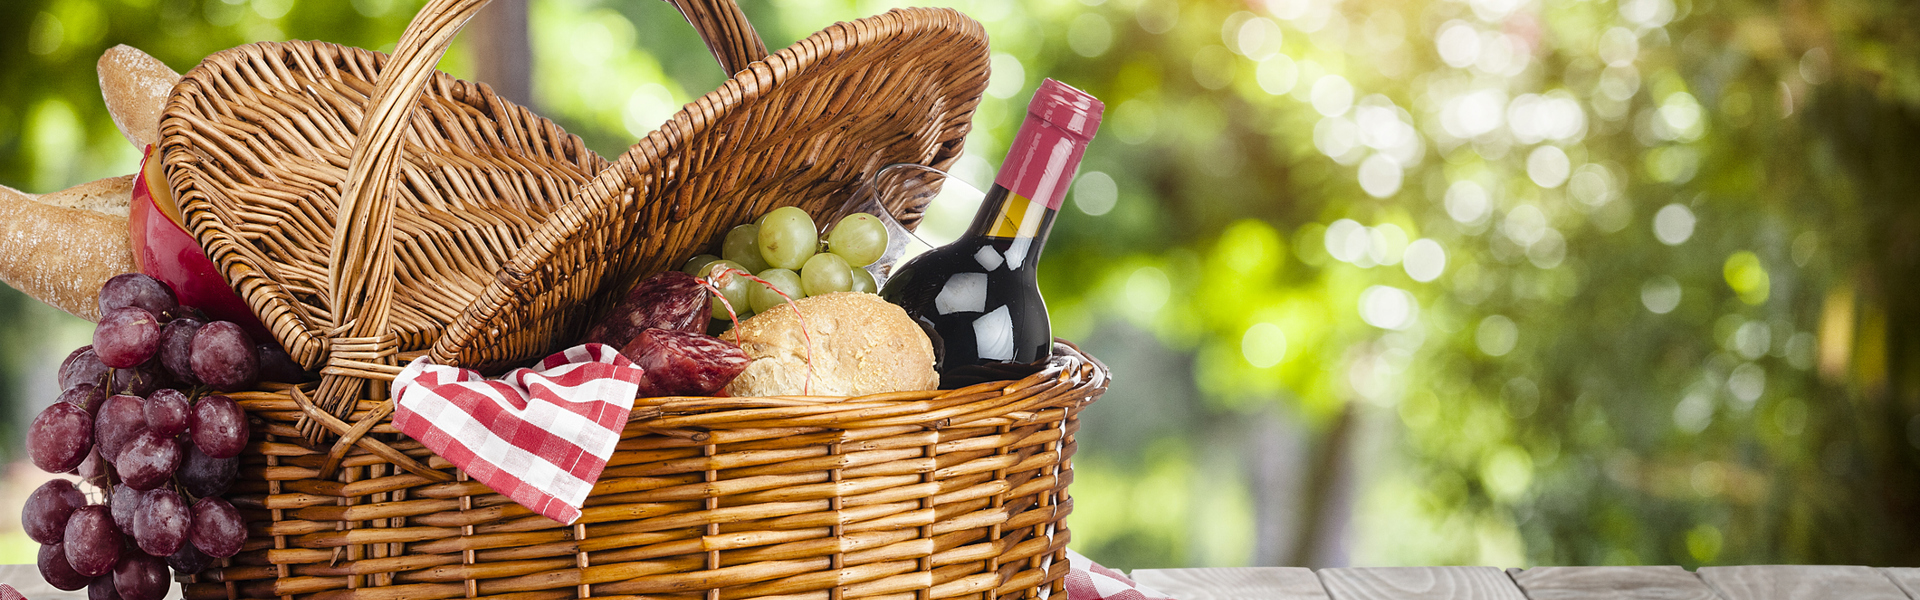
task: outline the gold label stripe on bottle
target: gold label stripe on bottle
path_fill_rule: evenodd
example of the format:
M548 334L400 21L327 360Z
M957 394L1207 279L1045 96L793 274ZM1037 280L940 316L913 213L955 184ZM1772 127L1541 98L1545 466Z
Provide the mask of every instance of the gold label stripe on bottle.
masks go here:
M1019 194L1010 192L1006 196L998 215L986 235L990 237L1003 238L1021 238L1034 236L1047 207Z

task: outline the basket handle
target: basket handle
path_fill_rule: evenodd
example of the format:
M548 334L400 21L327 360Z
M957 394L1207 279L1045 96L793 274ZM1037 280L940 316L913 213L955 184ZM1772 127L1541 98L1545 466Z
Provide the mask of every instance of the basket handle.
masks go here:
M343 419L350 413L369 376L390 379L400 371L395 365L399 341L388 328L394 285L392 246L393 195L397 186L395 161L405 140L404 131L437 65L461 29L489 0L430 0L409 24L381 72L352 153L329 256L328 299L336 328L328 333L328 356L315 397L320 408ZM766 56L765 46L734 0L670 0L697 30L715 56L731 74ZM310 441L318 444L329 432L319 420L303 418L299 428Z
M678 9L700 36L728 76L738 73L751 63L765 58L769 52L764 43L735 0L666 0Z

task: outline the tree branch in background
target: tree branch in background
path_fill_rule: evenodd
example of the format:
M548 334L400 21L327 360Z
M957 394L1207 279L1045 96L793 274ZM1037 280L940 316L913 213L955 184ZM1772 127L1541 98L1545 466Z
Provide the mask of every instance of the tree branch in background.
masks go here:
M1349 560L1343 540L1353 512L1353 479L1351 459L1358 417L1355 402L1349 401L1322 435L1315 449L1302 495L1298 517L1301 521L1289 561L1292 565L1319 568L1347 566Z
M476 73L478 80L491 86L495 93L516 104L537 110L533 103L530 71L531 67L531 52L528 15L528 0L496 0L479 12L466 29L463 35L476 62Z
M1302 507L1311 493L1307 479L1314 435L1296 412L1286 411L1276 402L1251 421L1252 431L1244 447L1250 468L1255 514L1256 536L1251 566L1288 566L1296 564L1300 544L1296 539L1309 518L1302 517Z

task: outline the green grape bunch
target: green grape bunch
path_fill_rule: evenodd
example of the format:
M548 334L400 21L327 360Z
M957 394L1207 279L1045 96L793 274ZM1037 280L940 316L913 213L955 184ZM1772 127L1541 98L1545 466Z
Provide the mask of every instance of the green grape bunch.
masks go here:
M743 318L800 298L848 291L875 293L878 285L866 267L878 261L886 251L889 236L883 221L869 213L853 213L841 219L823 236L810 215L797 207L782 207L769 212L755 222L736 226L724 237L719 255L701 253L684 264L683 271L712 281L720 296ZM716 301L712 313L715 319L728 319L727 308ZM721 276L727 269L750 274L757 278Z

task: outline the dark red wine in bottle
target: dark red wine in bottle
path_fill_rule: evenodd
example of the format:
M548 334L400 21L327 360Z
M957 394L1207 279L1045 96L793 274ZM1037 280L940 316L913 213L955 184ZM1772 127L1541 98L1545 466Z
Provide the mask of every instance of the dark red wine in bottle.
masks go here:
M1051 355L1053 342L1046 308L1036 283L1037 265L1051 228L1088 143L1097 130L1105 105L1090 95L1049 78L1037 90L1009 152L969 229L955 242L919 255L896 269L879 294L902 308L930 334L943 388L952 389L985 381L1017 379L1040 369Z

